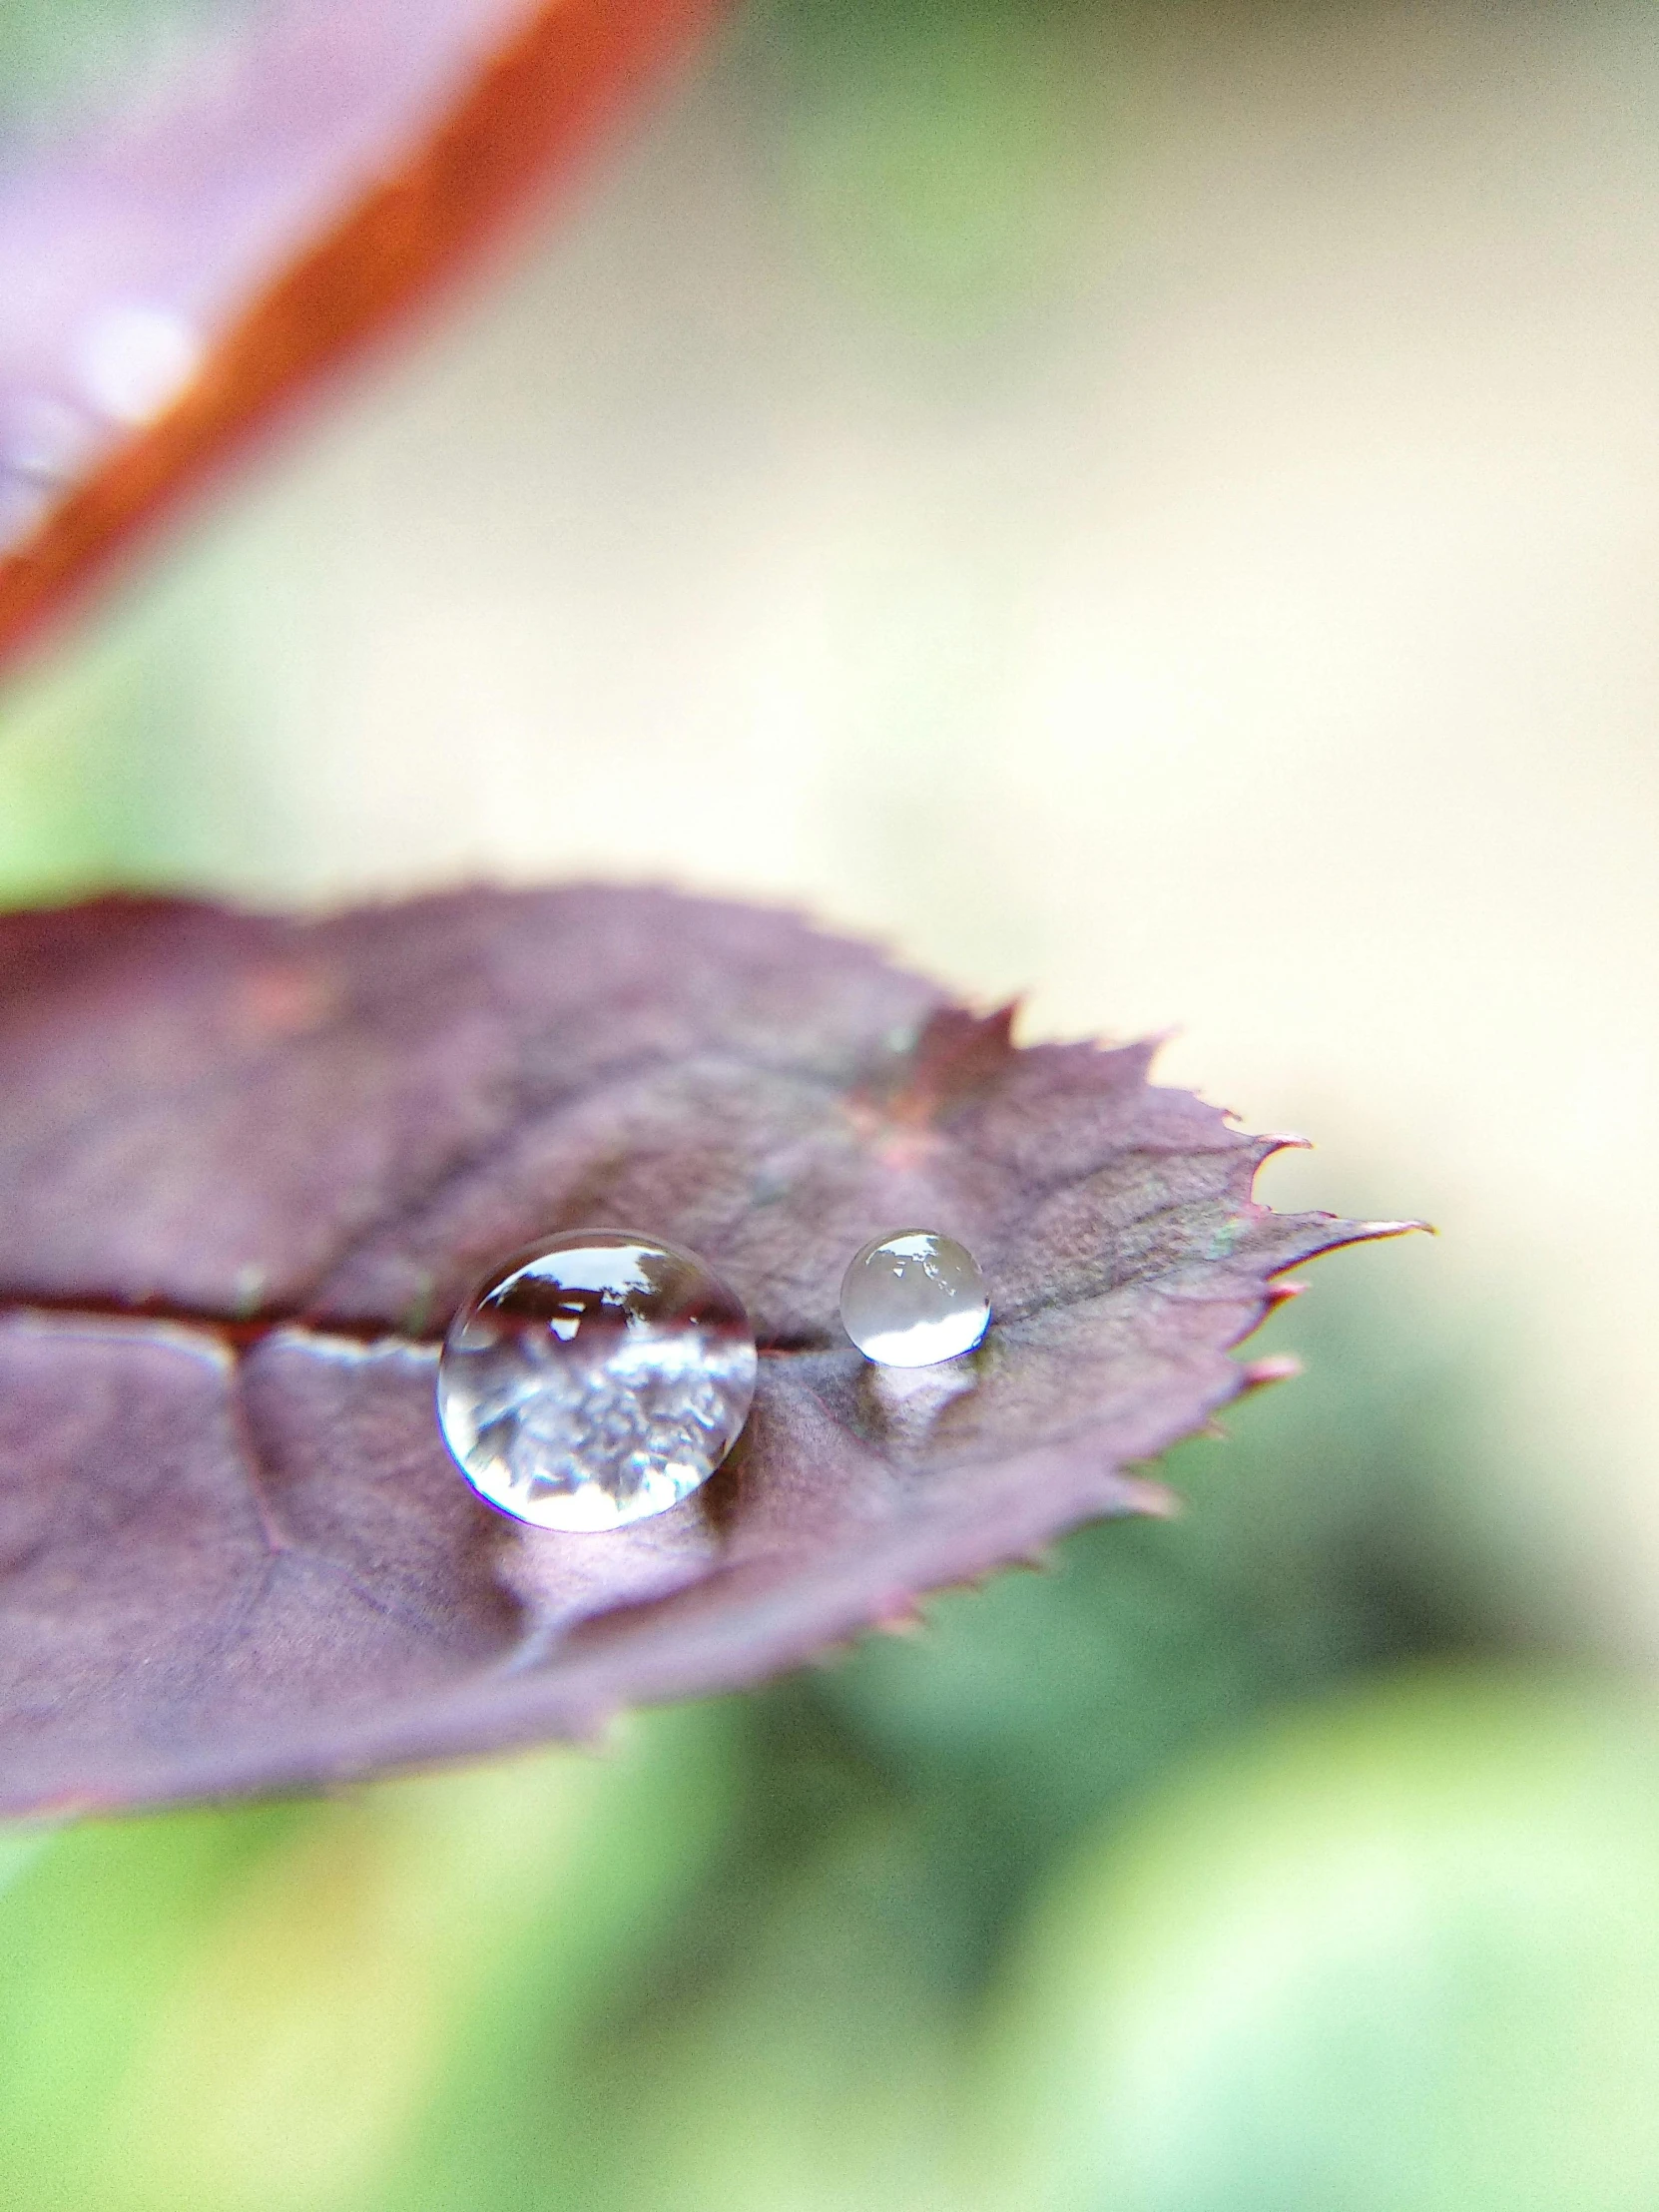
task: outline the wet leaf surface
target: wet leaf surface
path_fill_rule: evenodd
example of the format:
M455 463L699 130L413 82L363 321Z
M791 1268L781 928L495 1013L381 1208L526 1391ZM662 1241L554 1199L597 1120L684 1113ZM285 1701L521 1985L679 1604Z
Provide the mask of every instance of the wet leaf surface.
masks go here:
M0 658L30 637L129 537L278 407L469 262L539 185L564 174L719 10L716 0L289 0L215 10L172 66L122 87L61 137L0 148Z
M1158 1509L1163 1495L1136 1468L1261 1378L1228 1354L1263 1318L1280 1270L1380 1229L1255 1205L1253 1175L1274 1148L1186 1093L1147 1082L1149 1047L1012 1046L1006 1015L977 1019L870 952L774 913L650 892L581 888L544 893L468 893L301 922L183 903L116 900L0 921L0 1812L35 1815L316 1783L551 1735L590 1737L621 1707L749 1683L910 1611L918 1595L1018 1558L1085 1517ZM441 1445L431 1401L438 1340L471 1280L538 1234L593 1224L641 1229L701 1252L748 1303L763 1351L755 1410L735 1452L704 1490L660 1518L592 1537L530 1529L497 1516L471 1493ZM977 1355L906 1378L867 1366L840 1332L835 1302L846 1257L869 1236L906 1223L945 1230L980 1257L996 1316Z

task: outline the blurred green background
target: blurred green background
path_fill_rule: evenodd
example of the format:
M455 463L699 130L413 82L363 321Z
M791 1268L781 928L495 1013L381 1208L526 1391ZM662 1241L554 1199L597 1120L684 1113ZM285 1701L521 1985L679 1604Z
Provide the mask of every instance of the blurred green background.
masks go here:
M518 260L244 478L0 697L0 891L18 901L124 880L313 901L486 875L636 874L793 901L883 936L975 997L1030 990L1029 1034L1183 1029L1166 1072L1323 1145L1269 1171L1276 1200L1435 1218L1443 1235L1332 1262L1257 1342L1309 1366L1171 1459L1181 1518L1083 1531L1039 1571L937 1601L926 1626L745 1699L639 1717L602 1757L554 1753L337 1799L0 1838L0 2205L256 2212L521 2207L754 2212L1650 2212L1659 2201L1659 1513L1655 1513L1659 875L1654 865L1659 637L1659 10L1641 5L1016 5L1013 0L760 0ZM0 124L18 145L139 76L185 66L213 5L0 0Z

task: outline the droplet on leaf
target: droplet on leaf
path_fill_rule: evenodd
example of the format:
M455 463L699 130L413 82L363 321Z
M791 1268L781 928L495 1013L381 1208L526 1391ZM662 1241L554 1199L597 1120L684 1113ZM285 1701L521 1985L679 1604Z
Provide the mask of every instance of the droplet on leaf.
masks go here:
M606 1531L669 1509L702 1484L726 1456L748 1416L759 1367L753 1330L742 1302L692 1253L620 1231L579 1231L518 1253L462 1306L449 1331L439 1365L438 1414L449 1447L479 1494L505 1512L546 1528Z
M1261 1319L1277 1279L1317 1254L1402 1226L1263 1207L1253 1177L1281 1140L1258 1138L1190 1094L1149 1083L1147 1047L1015 1046L1005 1012L980 1019L864 949L775 913L624 888L477 892L371 907L315 922L138 899L0 916L0 1809L8 1818L292 1790L556 1736L590 1742L625 1708L764 1680L1101 1514L1167 1512L1169 1495L1131 1469L1200 1427L1250 1385L1251 1371L1232 1355ZM628 1450L547 1481L539 1454L571 1436L555 1396L531 1412L527 1379L556 1387L557 1286L524 1281L448 1372L505 1371L503 1504L521 1476L537 1514L560 1523L501 1542L503 1529L445 1448L432 1394L439 1323L561 1248L552 1234L595 1218L652 1226L636 1241L697 1273L655 1279L669 1312L646 1312L645 1366L683 1418L662 1374L666 1336L708 1320L685 1308L704 1253L741 1290L764 1346L759 1361L740 1310L725 1384L729 1434L754 1383L742 1470L714 1512L693 1505L597 1541L566 1522L602 1529L650 1499L626 1491ZM945 1223L970 1236L997 1302L996 1358L907 1369L866 1362L834 1320L845 1259L876 1224ZM640 1399L606 1367L594 1394L637 1441ZM482 1401L452 1416L463 1456ZM620 1355L639 1343L623 1316L606 1341ZM700 1430L705 1473L726 1437ZM540 1329L538 1364L525 1358L523 1321Z
M981 1341L991 1314L984 1278L970 1251L954 1239L926 1231L893 1232L862 1247L847 1268L840 1292L840 1315L848 1336L866 1357L883 1365L910 1368L930 1366L968 1352Z

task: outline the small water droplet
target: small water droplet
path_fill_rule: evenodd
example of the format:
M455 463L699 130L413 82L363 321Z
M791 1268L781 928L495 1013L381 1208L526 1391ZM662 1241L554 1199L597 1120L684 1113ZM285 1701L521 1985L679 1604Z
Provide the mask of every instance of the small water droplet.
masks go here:
M651 1239L614 1231L580 1231L518 1253L476 1291L454 1318L438 1365L438 1415L445 1439L468 1479L490 1504L544 1528L609 1530L670 1508L703 1483L727 1454L749 1414L758 1367L753 1330L742 1302L694 1255Z
M202 338L190 322L172 310L144 303L118 301L96 311L81 332L76 358L82 392L106 415L123 424L137 426L158 416L195 376L203 356Z
M847 1334L866 1357L883 1365L912 1368L929 1366L973 1350L983 1336L991 1316L984 1279L971 1253L959 1242L933 1232L915 1230L890 1233L863 1246L847 1268L840 1292L840 1314Z

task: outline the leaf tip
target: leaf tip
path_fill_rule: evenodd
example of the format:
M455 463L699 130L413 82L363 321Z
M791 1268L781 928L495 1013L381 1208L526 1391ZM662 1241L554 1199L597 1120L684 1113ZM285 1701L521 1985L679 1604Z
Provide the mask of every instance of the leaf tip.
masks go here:
M1124 1478L1122 1509L1125 1513L1163 1519L1174 1519L1184 1510L1183 1501L1165 1484L1149 1477L1129 1475Z
M876 1632L890 1636L913 1639L925 1631L927 1624L919 1605L912 1600L894 1606L877 1615L870 1623Z

